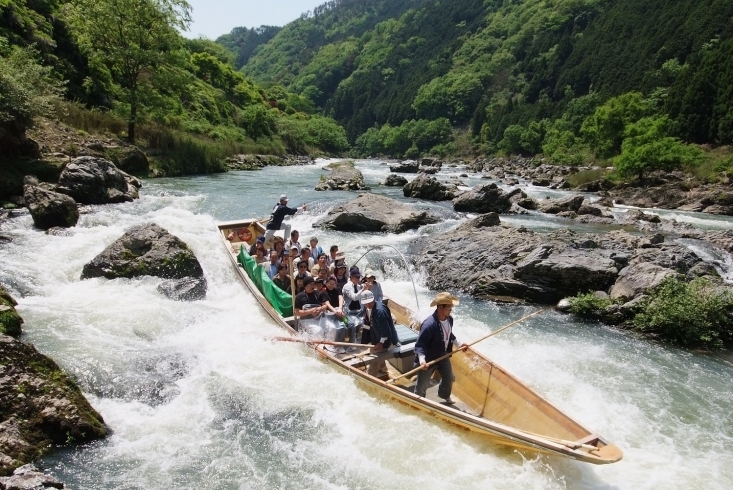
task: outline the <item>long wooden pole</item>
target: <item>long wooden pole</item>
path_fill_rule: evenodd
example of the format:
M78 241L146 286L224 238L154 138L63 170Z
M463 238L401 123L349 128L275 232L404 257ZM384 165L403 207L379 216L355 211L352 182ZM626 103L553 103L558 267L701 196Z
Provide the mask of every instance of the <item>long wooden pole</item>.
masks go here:
M296 293L294 276L292 264L292 257L288 249L288 272L290 277L291 287L291 293L292 307L294 320L295 330L298 331L299 329L299 317L296 315L295 300Z
M321 340L309 339L301 339L289 337L275 336L273 337L266 337L270 340L288 342L329 345L348 347L354 347L365 348L369 345L352 343Z
M386 383L392 383L397 380L402 378L407 377L450 357L457 352L465 350L470 347L517 324L522 322L546 310L546 307L508 324L501 328L469 344L465 344L458 350L450 352L436 359L403 374L394 378L389 379Z

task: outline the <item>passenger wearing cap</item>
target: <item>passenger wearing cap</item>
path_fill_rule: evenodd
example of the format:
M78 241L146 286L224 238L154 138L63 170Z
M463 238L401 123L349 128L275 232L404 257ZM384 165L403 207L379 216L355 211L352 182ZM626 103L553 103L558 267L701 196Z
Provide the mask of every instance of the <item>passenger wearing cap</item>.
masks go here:
M342 289L342 293L344 298L344 303L350 312L354 313L361 310L361 306L360 302L363 286L360 282L361 278L361 274L358 267L352 267L349 273L350 278L350 282L344 285Z
M321 293L316 291L313 277L308 276L303 279L303 291L297 294L295 298L295 313L298 318L309 318L317 316L328 309L326 305L328 299ZM315 307L307 309L303 309L307 305L316 305Z
M365 307L365 324L368 320L370 327L371 344L374 344L373 353L379 353L388 349L392 346L399 345L399 341L390 310L383 302L376 301L372 292L365 289L361 294L360 303ZM387 366L385 360L372 362L367 369L367 373L373 376L383 379L388 376Z
M452 351L454 345L464 351L467 347L460 343L452 333L453 321L451 314L453 306L459 305L459 299L447 292L442 292L436 295L430 306L436 306L435 312L422 323L420 332L415 345L415 367L422 366L422 370L418 372L415 394L424 398L432 376L435 370L440 373L441 379L438 389L438 396L444 399L448 405L455 403L451 397L452 385L455 380L450 359L450 357L428 367L428 363Z
M300 209L306 212L306 204L303 204L302 208L293 208L287 207L288 199L286 194L281 194L279 201L273 208L271 212L271 216L266 226L265 238L267 243L269 244L276 230L284 229L284 237L288 236L290 232L290 225L285 225L283 228L283 221L286 216L295 214Z
M337 261L334 267L333 274L336 278L337 282L337 286L338 290L343 292L344 286L349 283L349 278L347 272L347 264L343 261Z
M376 277L374 273L371 269L366 269L363 280L365 289L371 290L374 295L376 301L383 301L383 294L381 286L376 280Z
M249 255L254 257L255 253L255 250L259 247L263 247L264 249L265 236L263 235L259 235L256 240L250 247L248 251Z

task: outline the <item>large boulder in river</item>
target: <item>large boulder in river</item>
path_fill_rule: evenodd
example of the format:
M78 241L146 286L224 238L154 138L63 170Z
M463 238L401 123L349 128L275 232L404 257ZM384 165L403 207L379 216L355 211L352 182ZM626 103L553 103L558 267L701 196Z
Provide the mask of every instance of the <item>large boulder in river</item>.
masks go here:
M142 175L147 175L150 169L149 161L145 153L135 146L122 146L120 147L112 147L106 149L106 155L115 165L119 169L129 174Z
M59 178L59 184L57 190L72 197L78 202L84 204L100 204L129 202L138 197L139 180L121 171L111 162L103 158L84 156L75 159L65 167Z
M612 299L620 299L629 300L659 285L668 277L677 277L678 273L671 269L647 262L640 262L628 266L621 271L617 280L609 292Z
M403 193L405 197L409 197L437 201L453 200L456 196L457 189L455 185L446 185L438 181L435 177L431 177L423 172L410 183L406 184L403 188Z
M540 211L550 214L557 214L563 212L578 212L583 204L584 200L584 196L577 195L554 199L547 199L541 202L540 203Z
M438 222L437 218L425 211L416 211L410 206L390 198L371 194L361 194L358 198L331 210L326 217L315 224L323 228L352 232L386 232L399 233L425 225Z
M387 177L381 184L385 186L398 187L402 187L409 182L404 176L391 173Z
M493 183L476 186L469 191L462 194L453 200L453 206L456 211L482 213L487 213L494 212L500 214L508 212L512 205L511 198L515 193L506 193Z
M75 226L79 218L79 214L76 202L72 198L67 195L59 193L37 185L25 185L23 198L28 208L33 219L34 225L39 228L45 230L55 227L61 227L66 228Z
M2 360L0 382L0 474L9 475L17 467L32 461L55 445L83 443L105 437L107 432L102 416L89 404L77 386L59 367L54 361L38 352L33 346L4 335L0 335L0 356Z
M418 173L420 166L419 162L412 160L406 160L394 165L390 165L391 172L398 173Z
M83 267L81 279L100 277L111 279L123 277L128 278L143 276L153 276L169 279L195 278L200 281L205 277L198 259L184 242L156 224L144 224L132 228ZM200 299L204 295L196 294L193 299ZM189 289L188 283L181 283L182 287ZM165 286L162 292L166 292L169 288Z
M340 161L328 165L323 169L332 171L329 176L323 176L315 188L316 191L337 190L368 190L369 188L364 182L364 178L361 172L355 168L353 161Z

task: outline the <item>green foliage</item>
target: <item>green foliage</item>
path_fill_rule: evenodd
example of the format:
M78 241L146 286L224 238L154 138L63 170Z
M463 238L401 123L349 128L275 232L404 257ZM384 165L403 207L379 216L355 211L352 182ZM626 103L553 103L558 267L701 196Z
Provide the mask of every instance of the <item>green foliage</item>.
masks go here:
M593 169L576 172L569 175L566 180L573 187L577 187L584 184L602 179L608 177L608 173L605 169L597 168Z
M650 294L642 311L633 320L635 327L641 331L656 334L664 341L683 346L693 347L720 348L724 343L733 340L733 295L728 291L718 289L707 280L699 278L688 283L672 278L668 278Z
M250 29L243 27L238 27L234 29L228 34L221 36L215 41L229 51L234 57L234 65L238 69L247 63L252 55L258 47L270 41L281 29L281 27L263 25L259 27Z
M139 91L157 78L144 75L175 63L175 54L183 43L176 29L186 29L190 21L190 6L183 0L73 0L66 12L68 21L74 28L73 33L78 42L93 62L104 67L121 90L121 95L129 106L128 127L128 139L135 141L135 126L140 105Z
M446 145L452 141L451 123L445 117L431 121L422 119L406 121L399 126L394 127L388 124L383 125L380 129L371 128L357 138L354 148L354 153L358 156L389 155L399 157L415 158L434 149L437 154L445 148L440 145Z
M645 117L629 125L624 132L621 155L614 160L614 166L621 177L638 176L641 180L644 172L659 170L670 171L682 168L683 166L692 167L702 160L703 153L699 148L684 144L677 138L666 136L670 122L667 116L661 117Z
M37 117L50 115L63 92L63 84L54 78L50 67L41 66L37 60L38 53L31 48L16 48L6 48L4 53L0 52L0 125L11 125L22 131L31 126Z
M598 297L592 292L588 293L581 293L574 297L570 298L571 312L576 315L582 318L586 318L595 319L600 317L603 310L612 304L611 299Z
M349 146L344 129L337 124L331 119L318 116L313 116L306 118L302 118L297 117L282 117L277 122L278 132L287 149L292 153L307 154L318 148L336 154L346 151Z
M594 113L584 121L581 127L581 133L584 139L600 158L609 158L621 153L621 146L627 130L627 126L652 113L652 106L639 92L631 92L610 99L604 104L596 109Z

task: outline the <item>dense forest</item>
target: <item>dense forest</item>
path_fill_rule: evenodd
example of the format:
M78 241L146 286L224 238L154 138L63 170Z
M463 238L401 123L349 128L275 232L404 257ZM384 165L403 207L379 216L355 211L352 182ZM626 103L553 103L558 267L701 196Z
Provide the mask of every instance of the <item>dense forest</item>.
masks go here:
M187 40L180 34L190 24L190 6L183 0L0 0L0 148L0 157L6 167L19 159L32 159L40 156L36 143L26 137L26 132L39 118L54 117L80 130L112 134L148 149L154 163L167 175L222 171L224 157L237 153L269 153L273 154L322 152L339 153L349 149L344 130L331 119L323 116L310 99L275 84L259 85L235 69L235 57L221 45L205 39ZM246 52L267 41L278 32L278 28L262 28L240 33L247 41L232 44L242 47L241 61L246 61Z
M727 145L733 141L733 2L718 0L471 0L436 1L345 0L329 2L284 27L268 42L257 48L240 70L262 85L278 84L308 99L343 126L356 155L387 154L394 156L461 153L543 155L559 163L580 163L584 161L616 158L628 174L642 173L644 169L671 168L700 161L701 154L687 144ZM648 154L661 155L648 165L640 164L639 159ZM432 127L430 136L415 127ZM446 134L446 122L454 131Z

